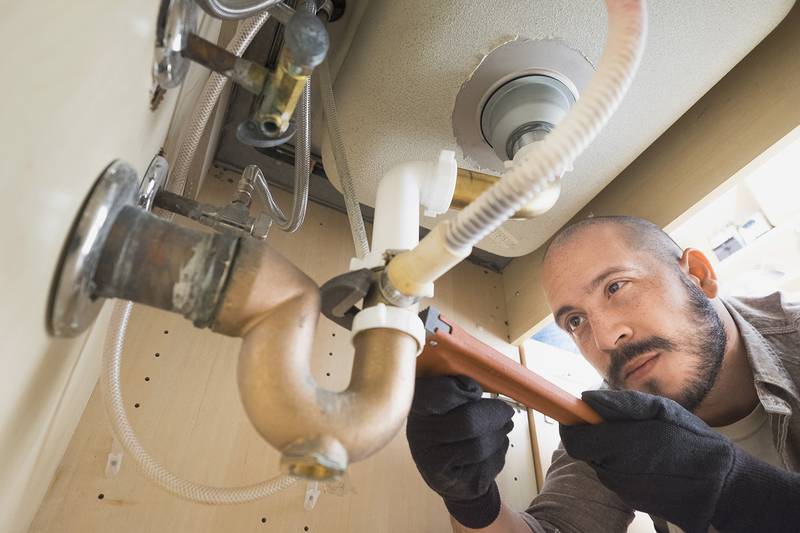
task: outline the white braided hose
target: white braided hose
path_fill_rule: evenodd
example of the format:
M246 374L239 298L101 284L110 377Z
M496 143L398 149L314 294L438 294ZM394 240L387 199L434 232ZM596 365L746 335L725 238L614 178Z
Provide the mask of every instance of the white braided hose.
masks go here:
M191 114L191 121L181 141L180 147L168 179L166 189L174 193L183 195L193 199L197 196L198 191L199 179L187 180L189 170L204 132L220 96L227 82L227 78L213 71L209 76ZM234 55L241 56L247 48L257 33L269 17L269 11L264 11L254 16L241 22L238 27L235 34L225 49Z
M336 169L341 185L351 229L351 233L357 257L362 258L366 256L370 250L362 215L348 164L345 145L342 137L333 90L330 69L330 60L326 60L319 68L319 74L321 97L323 103L326 122Z
M295 478L283 475L252 485L237 487L217 487L205 485L180 478L165 468L146 451L139 441L125 411L121 389L121 360L127 327L133 305L131 301L118 301L115 305L104 348L101 382L105 408L115 435L125 450L145 477L173 494L195 502L207 504L235 504L251 502L276 493L295 484Z

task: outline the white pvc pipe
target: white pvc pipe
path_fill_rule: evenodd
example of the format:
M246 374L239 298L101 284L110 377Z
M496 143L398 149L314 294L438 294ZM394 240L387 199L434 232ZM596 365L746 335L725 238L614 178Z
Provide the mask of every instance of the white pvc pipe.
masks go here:
M394 167L379 182L376 198L373 227L372 245L373 251L381 253L388 249L401 250L409 250L415 247L419 241L419 227L420 193L421 181L429 172L430 163L414 162Z
M386 250L410 250L416 247L419 242L419 220L420 208L424 207L426 216L436 216L447 211L455 188L457 169L454 151L442 151L437 162L416 161L401 164L394 167L382 177L377 188L372 238L372 251L365 257L364 266L372 267L382 263Z

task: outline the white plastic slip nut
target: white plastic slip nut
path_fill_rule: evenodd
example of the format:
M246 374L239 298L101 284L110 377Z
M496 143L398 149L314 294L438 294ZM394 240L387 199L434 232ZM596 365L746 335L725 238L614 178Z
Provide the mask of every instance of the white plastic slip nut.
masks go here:
M384 252L383 250L380 251L370 252L362 258L355 257L351 258L349 269L350 271L359 270L365 268L371 269L385 265Z
M377 305L365 308L354 317L352 328L352 338L362 331L380 328L394 329L406 333L414 338L418 343L417 356L421 353L425 343L425 330L421 319L412 311L403 308L388 306L379 302Z

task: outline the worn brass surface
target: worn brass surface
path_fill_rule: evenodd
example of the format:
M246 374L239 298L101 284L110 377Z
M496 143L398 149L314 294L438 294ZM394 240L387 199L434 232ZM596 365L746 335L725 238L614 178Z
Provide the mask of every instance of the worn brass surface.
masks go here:
M316 325L320 312L319 290L312 280L274 250L251 241L242 241L223 299L214 328L222 333L243 337L238 369L239 390L246 411L254 426L265 439L278 449L290 451L299 443L317 438L338 443L346 450L349 463L362 460L378 450L390 441L402 425L409 410L413 393L417 344L410 335L391 329L365 330L354 338L355 353L350 385L343 392L333 392L319 387L311 375L310 358ZM318 475L307 463L298 457L295 471ZM341 460L327 456L323 450L316 450L319 455L340 464Z
M237 238L227 233L208 233L180 226L159 218L136 207L129 206L122 209L117 216L104 244L93 280L93 297L120 298L182 314L198 327L208 327L213 319L237 246Z
M458 168L456 186L450 206L451 209L461 210L475 200L479 196L500 180L500 177L460 168ZM538 216L539 212L529 205L516 212L511 218L513 220L519 220L530 219Z
M366 329L353 338L355 353L349 388L339 393L321 388L312 377L310 363L316 326L320 315L320 292L314 281L269 246L251 239L238 239L227 233L206 233L181 227L131 207L122 209L109 234L94 281L99 296L124 298L184 314L202 328L210 323L215 332L243 338L238 367L239 390L247 414L257 431L283 454L281 465L288 472L313 479L328 479L342 474L350 463L364 459L385 446L402 426L412 401L417 345L415 338L396 329ZM373 304L379 294L375 291L364 300Z
M275 70L271 75L266 86L262 102L254 117L262 126L264 133L277 136L285 132L289 126L289 122L294 113L307 80L311 73L309 69L302 68L292 63L289 54L283 49Z

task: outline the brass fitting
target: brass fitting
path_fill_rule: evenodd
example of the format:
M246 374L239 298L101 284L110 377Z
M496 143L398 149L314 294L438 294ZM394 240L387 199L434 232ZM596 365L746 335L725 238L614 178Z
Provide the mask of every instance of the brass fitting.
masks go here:
M192 33L188 34L186 44L181 51L181 55L229 78L250 92L262 98L252 118L262 134L271 139L282 137L287 131L308 80L314 69L325 59L330 45L329 36L324 24L315 14L315 2L306 2L304 9L294 12L286 25L284 45L274 72L254 62L238 57L226 50Z
M466 169L458 168L456 186L450 206L451 209L461 210L475 200L484 192L494 185L500 178L500 177ZM511 220L525 220L534 218L542 214L550 208L543 209L537 205L537 201L534 200L516 212L511 218Z
M301 95L312 72L326 57L329 46L329 36L322 21L315 14L298 10L292 17L286 27L285 35L286 40L280 55L275 71L271 73L264 91L264 97L255 114L254 118L265 135L276 138L286 132Z
M242 338L238 370L239 388L245 411L258 432L282 454L281 465L288 474L319 480L340 476L349 464L366 458L387 444L401 428L412 402L417 354L422 341L410 333L387 325L364 328L353 336L355 352L349 387L341 393L325 389L314 381L310 365L321 301L320 292L315 282L272 248L253 239L238 238L228 232L208 233L179 226L132 206L123 206L110 224L106 236L98 244L98 265L91 277L92 298L122 298L182 314L199 327L210 327L216 332ZM364 298L368 305L376 304L377 291Z
M179 226L132 206L125 206L117 215L103 244L93 279L93 298L121 298L182 314L198 327L208 327L213 322L238 245L238 239L229 233L207 233Z
M350 463L363 460L387 444L402 427L412 403L417 355L424 344L424 334L392 321L363 321L353 334L354 357L348 389L339 392L328 390L316 383L311 372L311 355L321 304L321 294L315 282L271 247L254 239L237 237L228 232L210 233L180 226L136 207L136 174L127 164L117 161L106 170L90 195L67 242L72 255L65 255L57 272L48 323L54 333L63 336L79 334L95 318L87 304L105 298L122 298L184 315L199 327L209 327L222 334L242 338L238 370L239 389L246 413L258 432L282 453L281 466L291 475L327 480L342 474ZM378 289L366 293L365 304L381 312ZM149 207L153 196L143 195L137 204ZM250 192L245 182L240 200L246 202ZM416 318L416 309L405 312Z

